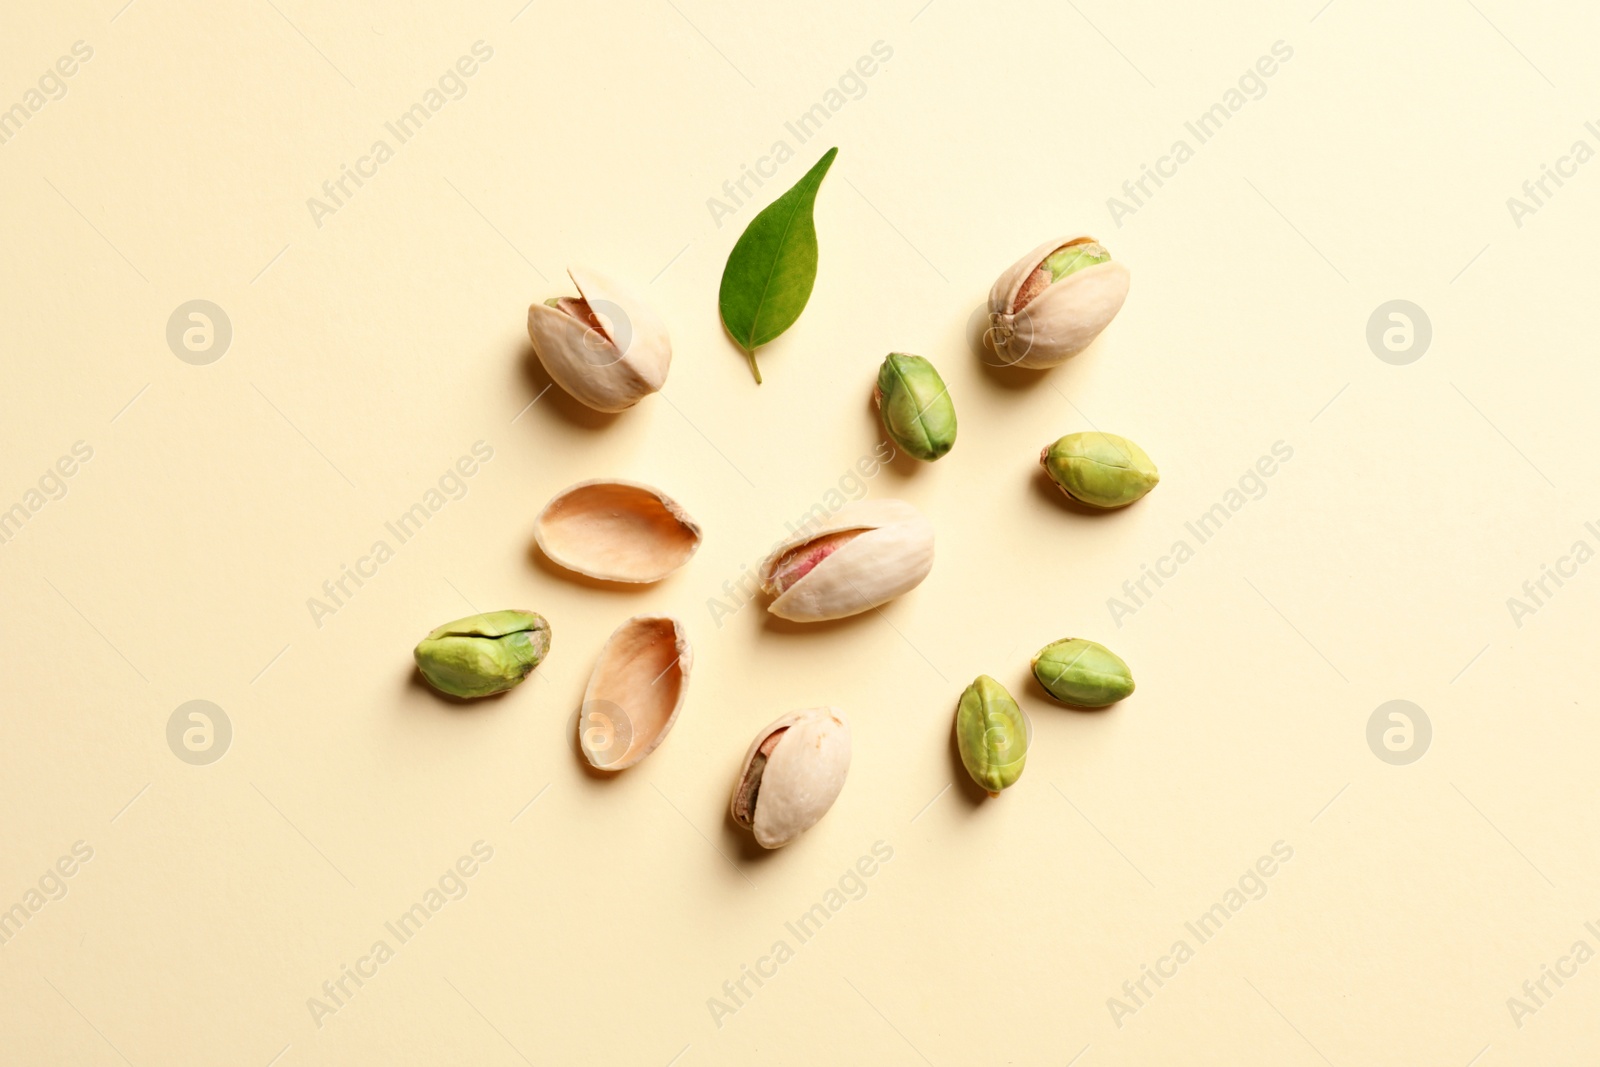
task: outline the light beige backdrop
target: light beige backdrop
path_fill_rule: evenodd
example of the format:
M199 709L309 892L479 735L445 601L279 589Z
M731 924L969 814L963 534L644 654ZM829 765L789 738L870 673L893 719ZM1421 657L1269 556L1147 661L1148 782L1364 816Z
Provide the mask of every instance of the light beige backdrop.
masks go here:
M1593 9L1484 0L1251 4L893 2L757 5L705 0L318 5L300 0L9 2L0 39L0 278L4 648L0 687L0 1059L13 1064L1081 1064L1574 1064L1600 1044L1600 921L1593 632L1600 582L1593 335L1600 101ZM806 510L860 495L911 499L939 531L932 577L883 611L808 634L781 631L732 591ZM589 416L529 363L526 304L569 292L564 266L586 262L634 281L667 319L677 355L665 389L614 420ZM1049 374L987 371L966 340L992 278L1043 239L1094 233L1132 268L1132 295L1100 343ZM531 552L531 518L555 490L600 475L646 480L676 496L707 529L693 564L656 587L627 593L574 585ZM574 714L599 645L618 621L641 610L679 614L696 648L687 709L662 749L612 782L585 775L574 752ZM765 351L759 389L718 325L719 271L744 224L832 144L841 151L817 204L822 269L805 316ZM758 857L724 814L732 778L752 733L785 710L831 702L852 716L855 763L834 810L791 848ZM413 679L411 645L440 621L502 606L538 609L555 627L549 660L505 700L446 705ZM960 443L938 465L874 464L873 373L892 349L934 359L959 409ZM1121 514L1068 511L1038 478L1037 451L1059 435L1093 427L1134 437L1160 464L1161 487ZM950 753L954 700L979 672L1011 686L1036 728L1025 776L998 801L975 801ZM1069 634L1101 639L1133 665L1138 693L1098 714L1053 706L1026 678L1032 651ZM431 500L430 520L402 544L384 524ZM405 941L387 927L416 903L431 917ZM468 479L447 476L475 448L491 454Z

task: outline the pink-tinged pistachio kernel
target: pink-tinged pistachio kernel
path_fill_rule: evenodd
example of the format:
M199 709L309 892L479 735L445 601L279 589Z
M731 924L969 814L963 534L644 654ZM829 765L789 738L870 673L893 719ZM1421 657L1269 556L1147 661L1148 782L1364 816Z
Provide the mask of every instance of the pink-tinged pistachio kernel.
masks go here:
M860 528L828 534L797 546L782 557L768 584L768 593L775 595L785 592L812 571L818 564L865 531Z

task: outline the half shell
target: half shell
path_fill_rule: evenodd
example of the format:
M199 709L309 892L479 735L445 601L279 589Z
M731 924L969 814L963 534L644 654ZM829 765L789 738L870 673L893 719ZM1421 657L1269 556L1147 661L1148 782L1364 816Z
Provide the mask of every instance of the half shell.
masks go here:
M670 367L671 345L664 324L652 308L621 284L598 271L574 266L567 271L581 295L529 306L527 331L541 362L553 380L583 404L603 412L621 412L662 387Z
M1126 266L1114 259L1078 270L1049 285L1024 299L1018 300L1029 278L1053 252L1069 245L1094 242L1087 234L1058 238L1040 245L1001 275L992 288L989 299L990 325L984 340L1003 364L1037 369L1056 366L1091 343L1111 321L1123 305L1131 278Z
M564 568L592 578L627 583L656 582L684 565L694 555L702 539L701 528L673 499L649 485L621 480L590 480L570 486L550 500L535 519L534 534L537 544L549 559Z
M836 707L822 707L787 713L760 731L746 753L733 793L731 809L735 823L752 830L759 844L768 849L784 846L822 818L842 790L851 758L851 733L845 713Z
M908 502L886 499L852 502L780 545L762 564L758 575L764 591L776 598L767 609L776 616L797 621L822 621L854 615L887 602L917 586L931 570L935 550L932 524Z
M608 771L621 771L641 761L667 737L684 703L693 656L683 624L671 616L640 616L628 619L607 639L587 686L578 724L579 744L586 760L594 767Z

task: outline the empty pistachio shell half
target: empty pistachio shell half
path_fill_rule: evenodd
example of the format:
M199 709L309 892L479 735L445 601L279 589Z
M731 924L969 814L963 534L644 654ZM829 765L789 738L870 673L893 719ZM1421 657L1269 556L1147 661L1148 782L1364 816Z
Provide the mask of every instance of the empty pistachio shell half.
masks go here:
M1034 656L1032 666L1034 676L1049 694L1064 703L1082 707L1103 707L1119 701L1134 692L1135 684L1127 664L1103 645L1082 638L1070 638L1051 643Z
M1087 234L1054 239L1037 247L999 277L989 296L990 327L984 339L1001 364L1033 368L1054 367L1091 343L1118 313L1127 295L1130 275L1126 267L1111 258L1110 253Z
M958 704L955 726L958 749L964 766L975 782L994 796L1017 781L1024 768L1029 738L1028 726L1023 711L1005 688L992 677L981 675L963 692Z
M562 567L593 578L626 583L656 582L685 564L697 550L702 538L700 526L671 498L651 486L628 481L596 480L577 483L551 498L534 521L536 543L550 560Z
M781 544L762 564L758 575L764 591L775 598L767 610L784 619L810 622L841 618L874 608L916 587L931 571L934 553L933 527L921 513L904 501L887 499L850 502L817 523L809 523L798 535Z
M1143 498L1159 481L1159 472L1150 457L1134 442L1114 434L1093 431L1066 435L1041 451L1040 462L1049 476L1064 493L1083 504L1104 509L1121 507Z
M421 675L433 688L448 695L463 698L482 697L509 690L524 680L549 652L551 632L547 621L538 613L516 610L503 610L470 616L445 624L430 632L415 648L414 657Z
M874 394L885 429L896 445L909 454L923 461L937 460L952 449L956 436L956 414L947 387L933 365L924 357L892 352L880 367Z
M822 707L788 713L759 732L747 751L734 789L731 806L732 816L738 825L752 830L759 845L768 849L781 847L815 824L828 811L842 789L851 759L851 735L846 715L836 707Z
M529 306L528 335L545 369L556 383L585 405L603 412L621 412L662 387L671 363L671 348L665 326L653 310L619 283L598 272L574 266L568 272L580 296L555 298Z
M598 770L619 771L637 764L658 747L672 728L684 703L693 656L686 632L678 619L664 616L635 616L622 623L606 642L586 688L578 722L579 743L585 759Z

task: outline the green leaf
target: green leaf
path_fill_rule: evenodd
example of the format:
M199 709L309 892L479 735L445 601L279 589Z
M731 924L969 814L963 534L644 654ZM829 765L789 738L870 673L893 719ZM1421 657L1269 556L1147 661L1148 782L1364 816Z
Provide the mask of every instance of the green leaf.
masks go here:
M754 218L731 251L720 283L719 304L722 320L730 336L745 351L758 384L762 380L753 351L784 333L798 318L809 300L816 277L818 250L813 215L815 199L821 183L839 150L831 148L797 183Z

